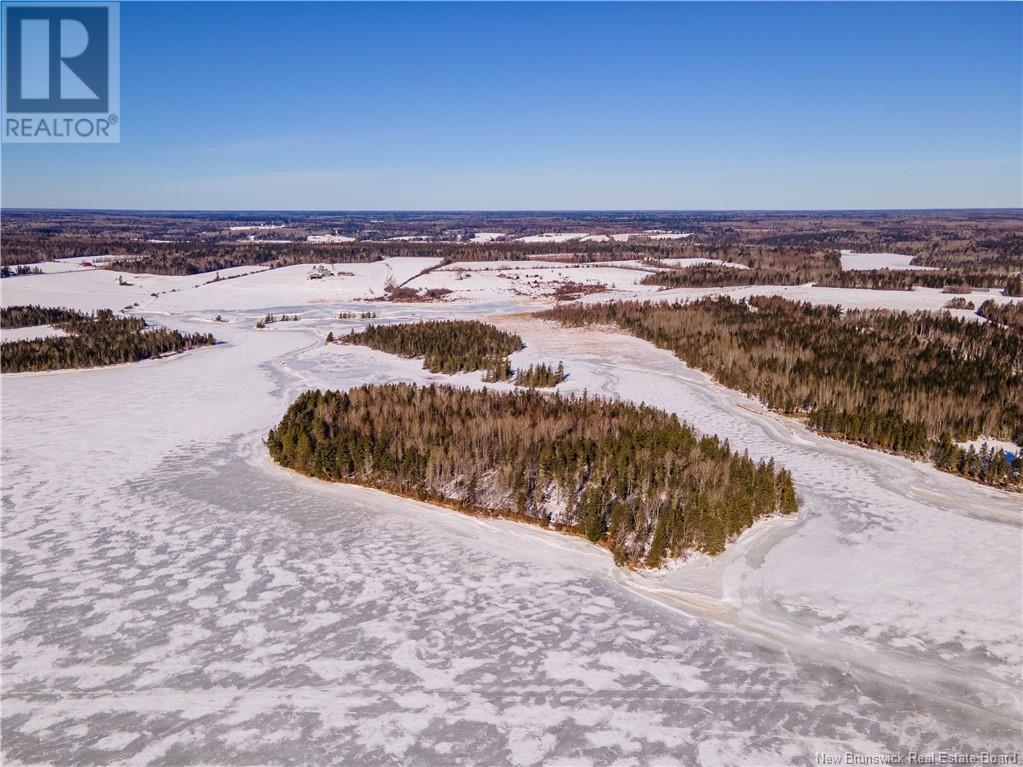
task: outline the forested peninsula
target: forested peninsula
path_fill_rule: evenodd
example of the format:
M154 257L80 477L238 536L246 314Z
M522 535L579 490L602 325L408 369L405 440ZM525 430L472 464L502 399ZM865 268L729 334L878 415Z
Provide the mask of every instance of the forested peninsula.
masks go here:
M470 512L514 517L581 534L610 548L619 564L658 566L663 560L692 550L714 554L759 518L798 511L791 475L771 462L756 462L712 436L699 436L674 415L650 407L588 397L565 397L529 390L504 393L440 386L366 385L349 391L308 391L298 398L267 437L269 452L279 464L319 479L360 484L420 499L445 503Z
M989 309L990 315L1006 323L961 320L946 313L841 310L834 306L817 306L763 295L738 302L724 296L689 303L651 304L636 302L558 306L537 316L572 325L613 324L674 353L689 365L711 374L724 385L755 396L777 411L806 416L810 425L822 433L931 461L944 470L1008 489L1023 490L1023 458L996 450L980 450L955 443L983 437L1023 442L1023 333L1013 326L1012 311Z
M139 317L118 317L108 309L89 314L70 309L33 306L4 307L0 313L0 328L14 328L50 324L69 335L4 342L0 348L0 370L5 373L31 372L103 366L143 360L216 343L212 334L204 333L185 334L175 330L147 327L146 321Z

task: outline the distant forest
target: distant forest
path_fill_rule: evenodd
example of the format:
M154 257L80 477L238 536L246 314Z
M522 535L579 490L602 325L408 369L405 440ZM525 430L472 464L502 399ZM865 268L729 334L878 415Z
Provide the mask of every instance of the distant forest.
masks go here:
M733 452L727 442L697 435L673 415L649 407L585 397L565 398L529 390L504 393L443 387L393 384L361 387L348 391L307 391L292 404L278 426L269 432L267 443L272 457L284 466L321 479L362 484L421 499L448 503L468 511L511 516L582 534L611 548L617 563L655 566L690 549L715 554L759 517L797 512L796 495L788 472Z
M791 269L767 268L742 269L716 265L704 265L654 272L643 278L641 284L666 288L742 286L749 285L799 285L811 283L818 286L827 287L909 291L916 287L939 288L951 293L960 290L967 292L970 287L981 289L999 289L1009 296L1023 296L1023 288L1018 274L995 271L969 270L854 270L801 268Z
M361 238L354 242L316 243L305 241L305 233L319 231L311 219L287 227L286 241L248 240L224 227L210 232L211 216L200 219L125 214L130 224L105 227L116 217L98 213L91 227L88 214L56 216L66 228L34 225L31 212L5 217L2 256L5 276L33 272L24 264L64 257L93 258L113 253L133 254L102 265L121 272L188 275L247 265L275 267L312 263L367 263L390 257L433 257L447 264L462 261L523 260L542 257L573 263L596 263L619 260L642 261L663 271L646 276L645 284L667 287L692 287L810 283L833 287L909 290L916 286L965 291L968 287L1003 290L1006 295L1023 296L1023 239L1016 232L1019 217L1003 212L997 216L919 215L897 226L881 213L846 221L833 215L766 214L749 216L746 222L740 214L663 215L652 218L693 232L695 239L661 240L634 238L625 241L575 240L559 243L552 254L551 243L516 241L514 237L542 232L558 224L559 216L541 215L518 220L510 240L484 243L466 241L474 227L447 228L420 220L348 221L342 228ZM838 248L889 250L915 256L915 265L940 267L936 269L842 271ZM665 270L664 258L710 258L748 266L748 270L711 265ZM587 216L584 230L620 227L630 217L607 213ZM443 297L443 288L422 296L410 287L395 287L386 300L401 301L437 300ZM430 230L425 241L387 240L389 233L417 234L416 226ZM126 235L132 230L175 239L143 239ZM569 217L576 230L583 224ZM829 230L825 224L844 225Z
M183 334L178 331L161 328L147 328L145 320L137 317L116 317L111 310L101 310L91 315L68 309L27 306L3 308L2 317L3 327L26 327L43 324L50 324L68 333L64 336L5 342L0 347L0 369L5 373L11 373L94 367L138 361L215 343L212 334Z
M1010 464L999 450L982 458L971 448L966 451L952 443L982 436L1023 442L1023 332L996 324L957 319L948 314L859 311L842 312L838 307L797 303L775 297L754 297L744 302L718 297L685 304L646 304L635 302L559 306L538 316L568 324L613 323L675 354L688 364L711 374L722 384L758 397L779 412L807 415L810 425L822 432L878 448L933 460L940 468L994 485L1023 490L1023 457Z
M449 374L481 370L486 371L485 380L495 381L506 380L513 374L507 356L523 348L522 339L518 336L503 332L492 325L476 321L457 320L409 323L393 325L371 325L364 330L340 337L340 342L362 345L408 358L424 358L424 366L430 371Z
M121 271L175 275L187 275L246 265L260 265L276 267L308 263L367 263L391 257L430 257L442 259L445 264L466 261L524 260L544 256L575 263L582 263L629 259L648 259L654 261L667 258L706 257L777 268L822 268L838 264L838 251L820 251L798 247L728 245L714 246L695 246L684 241L592 242L572 241L558 244L558 253L551 254L551 243L496 242L484 244L436 241L424 242L407 241L395 242L365 241L348 243L316 244L298 241L285 243L189 242L147 244L144 249L149 252L142 257L128 257L108 264L109 268ZM126 243L109 243L104 252L139 252L137 243L133 248Z

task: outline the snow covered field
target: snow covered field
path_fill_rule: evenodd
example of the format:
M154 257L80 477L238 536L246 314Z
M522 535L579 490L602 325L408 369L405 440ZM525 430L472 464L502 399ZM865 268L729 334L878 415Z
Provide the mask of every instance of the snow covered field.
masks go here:
M1018 445L1010 441L994 439L986 436L982 436L973 440L957 443L960 446L967 449L972 446L976 450L981 450L985 445L990 450L1000 450L1007 453L1016 454L1023 450L1023 446Z
M89 309L127 306L171 327L212 332L225 344L163 360L96 370L3 376L1 393L3 437L2 747L4 764L273 764L753 765L817 764L816 754L1007 750L1020 747L1023 570L1020 497L976 485L915 462L820 437L708 379L652 345L616 332L565 329L524 317L558 281L592 278L627 295L662 298L708 291L644 291L633 284L646 273L623 265L579 268L564 264L456 265L428 272L434 259L392 259L370 265L336 264L337 276L309 281L310 266L286 267L209 283L215 275L147 276L89 270L5 279L3 305L31 303ZM512 364L563 360L570 378L561 388L646 401L793 471L803 511L798 519L761 522L715 560L699 557L655 573L630 574L585 541L511 522L483 520L364 489L316 482L275 467L261 441L296 395L307 388L402 380L482 386L479 374L444 376L366 347L324 346L323 337L364 323L334 319L339 311L368 311L386 321L479 316L521 334L527 345ZM939 308L949 296L920 290L907 293L809 288L741 288L727 293L774 292L815 301ZM449 287L449 301L428 304L363 303L408 280L409 287ZM300 321L253 328L266 312L299 313ZM524 279L547 287L519 292Z
M694 233L680 232L666 232L658 230L650 230L643 234L653 240L669 240L686 239L692 237Z
M19 328L13 328L0 330L0 341L7 342L65 336L68 334L63 330L49 325L34 326Z
M841 250L840 255L842 270L872 270L879 269L902 270L912 269L921 270L933 270L937 267L915 266L911 265L914 256L889 253L857 253L847 250Z
M676 267L686 268L688 267L714 265L730 267L740 269L749 269L749 267L743 264L716 259L702 258L671 258L667 259L661 259L661 263Z
M487 243L497 241L504 237L506 233L496 232L476 232L473 236L470 241L479 244Z
M545 233L538 235L531 235L518 238L518 242L531 243L558 243L581 239L587 236L587 232L576 233L563 232L559 233Z
M639 238L653 240L677 240L691 238L694 233L678 232L671 232L660 230L648 230L643 232L620 233L612 234L591 234L584 232L557 232L526 236L517 238L519 242L530 243L558 243L576 240L587 242L607 242L611 240L624 243L632 238Z
M602 294L584 297L584 301L631 300L660 301L677 301L696 300L709 296L727 295L737 300L757 295L776 295L795 301L802 301L820 305L837 305L850 309L889 309L899 311L941 311L953 296L935 288L918 287L908 291L821 287L808 284L796 286L770 285L694 288L679 288L651 291L645 285L634 291L623 291L616 295ZM988 299L1001 303L1017 300L1002 295L1001 291L992 289L963 294L963 298L978 306ZM979 319L974 310L949 310L953 315L973 319Z
M335 234L323 234L321 235L310 235L306 237L306 241L313 243L341 243L354 242L357 238Z
M441 288L453 291L449 299L459 302L491 302L505 300L549 299L560 284L572 283L599 289L603 288L652 292L657 288L638 284L641 280L654 270L637 262L622 262L589 264L569 264L552 261L532 260L526 261L472 262L457 262L419 276L407 283L407 287L421 289Z

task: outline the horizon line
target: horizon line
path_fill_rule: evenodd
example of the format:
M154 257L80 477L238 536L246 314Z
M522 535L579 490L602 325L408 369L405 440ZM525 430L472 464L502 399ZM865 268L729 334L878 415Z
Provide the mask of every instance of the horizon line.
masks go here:
M462 208L377 208L355 209L301 208L164 208L54 207L0 206L0 212L58 212L145 213L274 213L279 214L294 213L367 214L397 213L532 214L625 213L679 214L684 213L878 213L919 212L1023 212L1023 206L949 207L833 208L594 208L535 208L480 209Z

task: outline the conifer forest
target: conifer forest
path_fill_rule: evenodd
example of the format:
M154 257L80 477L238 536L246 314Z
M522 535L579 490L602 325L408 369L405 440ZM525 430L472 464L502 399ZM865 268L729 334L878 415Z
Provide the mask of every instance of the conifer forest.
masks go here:
M4 373L10 373L95 367L140 361L216 343L212 333L184 333L166 328L149 327L142 317L115 316L110 310L100 310L91 314L66 309L31 306L14 306L3 310L3 327L26 327L43 323L51 324L68 335L3 342L0 348L0 362Z
M320 479L364 484L425 500L449 502L471 512L513 516L579 533L610 548L620 564L653 566L691 550L714 554L761 516L796 513L798 506L790 474L769 462L755 462L714 437L699 435L673 415L652 408L590 397L549 396L532 390L500 393L440 386L388 385L358 387L348 392L308 391L297 399L266 439L271 455L279 464Z
M611 323L674 353L691 366L707 372L724 385L758 397L774 410L807 417L809 424L823 433L877 448L932 460L941 468L985 483L1021 489L1023 461L1019 455L1008 458L1000 451L985 451L984 458L954 443L983 436L1018 442L1023 438L1023 334L1017 328L956 318L947 313L848 310L761 296L738 301L726 297L671 304L616 303L559 306L538 315L570 325ZM1009 323L1015 315L1012 309L996 310L985 310Z

